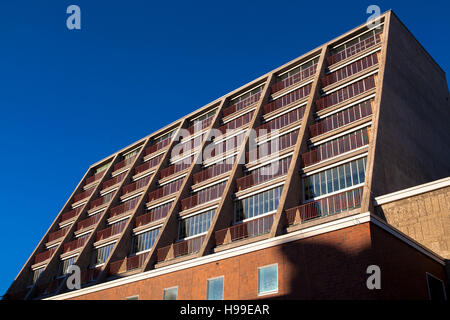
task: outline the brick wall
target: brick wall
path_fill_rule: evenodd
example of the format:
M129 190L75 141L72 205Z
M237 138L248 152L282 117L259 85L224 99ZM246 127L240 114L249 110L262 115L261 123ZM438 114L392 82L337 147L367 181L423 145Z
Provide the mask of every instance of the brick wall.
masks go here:
M446 187L441 189L385 204L376 208L377 213L383 216L387 222L439 255L450 260L450 187Z
M365 223L343 229L241 255L179 271L80 296L73 299L123 299L128 296L139 295L139 299L161 299L164 288L178 286L178 299L206 299L206 279L224 276L224 299L257 299L261 298L294 299L364 299L395 298L428 299L425 272L430 271L437 276L443 277L443 267L436 262L372 224ZM279 289L278 293L267 296L257 297L257 267L278 263ZM368 290L366 286L366 267L371 264L381 265L382 290Z

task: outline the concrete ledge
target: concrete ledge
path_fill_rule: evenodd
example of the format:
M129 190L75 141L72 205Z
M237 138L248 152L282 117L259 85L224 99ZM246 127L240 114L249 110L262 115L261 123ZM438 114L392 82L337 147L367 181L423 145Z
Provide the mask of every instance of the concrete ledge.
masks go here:
M382 205L391 202L411 197L418 195L450 186L450 177L449 177L434 181L424 184L405 189L395 192L377 197L375 199L375 205Z

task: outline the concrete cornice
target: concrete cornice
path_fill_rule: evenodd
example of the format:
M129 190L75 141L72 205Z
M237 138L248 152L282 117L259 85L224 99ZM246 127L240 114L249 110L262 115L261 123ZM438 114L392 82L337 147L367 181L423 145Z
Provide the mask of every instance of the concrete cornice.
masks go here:
M380 196L375 198L375 205L381 205L392 202L412 197L418 195L436 190L450 186L450 177L449 177L434 181L402 190L388 194Z

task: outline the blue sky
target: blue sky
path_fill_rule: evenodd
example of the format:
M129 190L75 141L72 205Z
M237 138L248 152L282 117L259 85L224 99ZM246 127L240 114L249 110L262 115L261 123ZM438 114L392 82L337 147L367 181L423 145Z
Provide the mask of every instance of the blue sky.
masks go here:
M0 109L0 135L2 179L0 187L1 214L0 237L2 257L0 268L0 295L4 293L46 231L89 166L103 158L236 88L287 62L366 21L366 8L373 3L380 6L382 12L392 8L445 71L449 70L450 32L449 4L442 1L353 1L241 1L157 1L131 0L125 1L43 0L39 1L3 0L0 4ZM82 30L72 32L66 28L66 7L72 4L80 5Z

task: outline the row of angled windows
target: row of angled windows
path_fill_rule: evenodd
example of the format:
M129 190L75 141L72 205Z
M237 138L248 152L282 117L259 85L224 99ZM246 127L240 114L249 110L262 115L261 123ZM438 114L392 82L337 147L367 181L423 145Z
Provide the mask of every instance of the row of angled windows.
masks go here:
M344 50L348 48L373 36L378 33L376 29L373 29L369 31L357 37L356 37L350 41L346 42L346 43L334 48L330 51L331 56L332 55L339 52Z
M306 177L303 180L305 200L309 200L319 196L325 195L334 192L360 184L364 183L365 179L365 171L367 158L365 157L341 165Z

